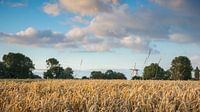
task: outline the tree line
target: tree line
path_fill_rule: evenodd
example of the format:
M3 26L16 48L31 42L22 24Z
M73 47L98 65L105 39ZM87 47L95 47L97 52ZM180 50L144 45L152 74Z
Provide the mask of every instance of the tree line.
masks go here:
M35 66L30 58L20 53L14 53L10 52L10 53L3 55L2 62L0 60L0 78L3 79L41 79L42 77L39 76L33 73L33 70L35 70ZM75 77L73 76L74 72L72 68L70 67L63 68L57 59L53 58L46 59L47 69L43 74L43 77L45 79L74 79ZM100 71L95 71L91 72L91 76L89 77L83 76L82 79L126 79L125 75L123 73L117 72L111 70L107 70L104 74Z
M178 56L180 57L175 57L172 61L170 69L165 71L165 70L156 63L153 63L148 66L144 67L144 71L142 76L135 76L131 78L135 80L141 79L148 80L188 80L192 79L192 73L193 69L191 63L191 62L187 57L183 56ZM2 56L2 63L0 60L0 78L3 79L40 79L41 77L33 73L33 70L35 70L35 66L30 58L20 53L13 53L11 52ZM70 67L63 68L57 59L53 58L46 59L47 69L43 74L43 79L74 79L74 72L72 68ZM82 77L82 79L127 79L125 75L125 74L111 70L107 70L106 72L97 71L93 71L91 72L89 77L85 76ZM200 71L198 67L194 70L195 76L194 80L199 80L199 73Z
M158 63L153 63L148 66L145 67L144 70L143 76L136 76L132 77L132 79L137 80L137 79L152 80L191 80L191 79L195 80L199 80L200 74L199 76L200 71L198 67L197 67L194 69L193 68L191 64L191 61L185 56L178 56L180 57L176 57L172 60L170 69L166 70L166 71L161 67L160 67ZM192 71L194 70L194 74L194 78L192 78Z

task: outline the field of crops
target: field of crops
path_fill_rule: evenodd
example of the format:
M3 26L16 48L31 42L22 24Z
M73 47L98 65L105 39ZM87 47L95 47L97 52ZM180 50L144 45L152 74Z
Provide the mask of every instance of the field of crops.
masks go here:
M38 112L63 112L61 111L70 112L135 112L150 112L154 111L159 112L174 112L178 110L181 112L200 112L200 81L130 81L112 80L114 81L106 80L40 80L36 81L22 80L0 80L0 112L31 112L29 111Z

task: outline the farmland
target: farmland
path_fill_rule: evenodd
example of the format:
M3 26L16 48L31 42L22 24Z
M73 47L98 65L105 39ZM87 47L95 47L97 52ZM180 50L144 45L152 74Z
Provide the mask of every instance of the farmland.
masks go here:
M62 111L77 112L97 112L101 111L112 112L130 112L134 111L139 112L151 111L168 112L173 112L178 110L182 112L190 111L195 112L200 111L200 81L144 81L140 80L136 81L118 80L0 80L0 112L24 112L28 111L39 112L53 112L57 111L62 112Z

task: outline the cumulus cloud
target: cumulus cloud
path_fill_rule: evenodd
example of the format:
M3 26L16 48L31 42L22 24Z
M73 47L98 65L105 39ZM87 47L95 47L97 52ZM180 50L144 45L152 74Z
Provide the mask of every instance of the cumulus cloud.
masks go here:
M80 16L76 16L72 18L72 21L77 23L86 24L86 25L89 24L89 21Z
M0 35L0 39L5 42L10 43L18 44L23 45L28 45L40 47L52 47L53 44L58 43L65 37L63 34L51 31L52 30L38 30L31 27L28 28L22 31L20 31L14 34L5 33L1 32Z
M76 0L76 2L73 0L59 0L59 2L62 7L63 8L68 11L76 13L83 15L95 15L99 13L100 12L108 12L112 9L112 5L110 4L114 4L117 3L117 0Z
M160 36L162 32L167 33L167 31L162 31L164 28L157 29L155 25L158 23L154 23L153 20L154 18L150 19L153 21L144 21L147 19L144 17L148 16L152 17L153 14L148 11L139 10L145 12L143 13L138 13L140 12L133 13L128 10L128 6L126 5L122 5L118 7L113 9L111 13L103 13L98 15L94 17L86 27L80 28L77 27L72 29L67 33L67 37L69 37L72 39L83 39L87 37L91 37L101 39L105 42L100 43L103 48L105 48L101 50L108 50L108 51L115 48L125 48L132 49L133 51L137 51L141 52L146 51L153 48L150 47L150 39L164 39ZM99 46L99 42L98 44L92 45L95 46ZM155 34L152 32L161 32ZM99 47L93 47L94 49ZM147 32L146 34L143 32ZM88 45L85 46L89 47Z
M93 52L99 52L110 51L111 47L101 39L95 38L91 38L87 36L85 37L81 34L76 34L79 29L75 29L71 32L67 32L66 34L62 33L54 32L50 30L38 30L31 27L28 28L22 31L16 32L15 34L7 33L0 32L0 38L1 42L5 42L7 43L23 45L27 46L42 47L50 47L62 49L69 48L74 48L82 49L82 51ZM78 36L83 37L83 38L77 38Z
M0 33L1 40L12 43L23 44L33 44L39 46L49 46L59 48L67 48L71 47L85 50L86 51L111 51L116 48L125 48L130 49L141 52L148 51L151 47L151 41L167 41L179 43L194 43L198 44L200 41L200 32L197 30L200 29L200 16L198 15L200 11L197 6L200 5L200 2L197 2L198 0L150 0L152 4L156 4L154 8L144 7L139 7L131 11L129 4L124 4L117 0L79 0L75 2L72 0L60 0L56 3L52 4L46 4L43 9L49 14L54 15L58 15L60 10L67 11L65 12L75 13L75 16L70 21L83 24L81 27L77 26L73 26L73 28L68 31L64 33L58 33L48 30L41 31L33 28L29 28L23 31L17 32L16 34ZM89 19L83 19L87 16L92 17Z
M169 37L171 41L182 43L191 42L192 40L192 39L189 35L177 33L173 34L170 34Z
M50 15L56 16L59 15L60 11L58 4L50 4L48 3L44 5L43 10L44 12Z
M152 2L164 7L169 8L176 11L182 12L183 14L187 14L186 13L190 15L192 14L196 15L200 15L200 6L199 8L200 1L198 0L151 0Z
M128 36L121 39L120 41L123 47L124 46L128 48L133 49L136 51L141 52L139 51L144 51L149 49L148 42L148 41L143 40L141 37L137 36L133 36L135 35L131 36Z
M85 33L84 29L80 28L75 28L71 29L69 32L68 31L66 35L67 39L75 40L79 40L83 39L86 35L86 31Z

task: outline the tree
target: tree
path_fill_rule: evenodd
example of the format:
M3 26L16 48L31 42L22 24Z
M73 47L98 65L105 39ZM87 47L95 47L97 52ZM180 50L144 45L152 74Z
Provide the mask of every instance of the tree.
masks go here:
M116 71L115 76L113 79L127 79L123 73L117 72Z
M52 68L58 66L60 66L59 61L57 59L53 58L48 58L50 59L46 60L47 66L47 68Z
M0 62L0 78L5 78L6 76L5 71L6 73L6 68L4 63L2 62Z
M104 73L103 73L100 71L95 71L91 72L90 78L95 79L126 79L125 75L123 73L112 71L114 70L108 70Z
M170 80L172 75L170 74L172 74L170 70L166 70L168 71L165 71L165 75L164 80Z
M68 67L64 70L64 74L62 78L67 79L73 79L74 78L73 75L74 70L73 72L72 68Z
M73 76L73 72L72 68L69 67L64 70L63 67L61 67L58 60L54 58L51 58L46 61L46 62L48 66L47 68L49 69L45 72L44 71L43 77L46 79L71 79L75 78Z
M145 67L144 70L143 78L149 80L149 79L158 80L164 79L165 75L165 73L164 69L160 67L157 63L153 63L150 65Z
M86 76L84 76L80 79L90 79Z
M90 75L90 78L93 79L105 79L105 75L100 71L92 71Z
M3 56L3 63L5 64L6 70L6 77L4 78L17 78L22 79L27 78L31 78L33 74L32 72L35 68L34 69L34 65L31 59L20 53L8 53L8 54Z
M134 76L133 75L132 80L142 80L142 77L140 76Z
M115 72L111 70L107 70L105 73L104 77L106 78L104 79L114 79L116 74Z
M44 78L47 79L62 79L64 75L64 69L63 68L59 66L54 66L56 67L53 67L47 70L47 72L44 72Z
M199 75L200 71L198 67L196 67L194 75L195 75L195 79L198 80L199 80L200 74Z
M171 78L175 80L187 80L192 78L192 74L191 73L193 69L191 63L191 62L187 57L183 56L178 56L180 57L174 57L176 58L172 60L170 71L171 71Z
M112 71L114 70L107 70L105 73L105 79L126 79L125 75L123 73Z
M38 75L33 74L31 77L31 79L40 79L42 78Z

